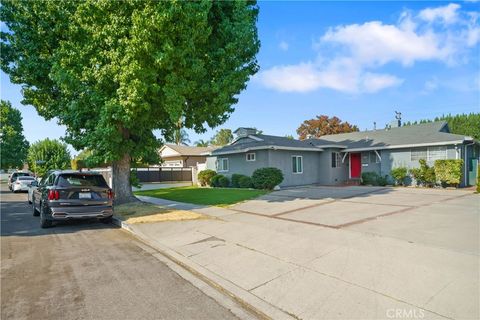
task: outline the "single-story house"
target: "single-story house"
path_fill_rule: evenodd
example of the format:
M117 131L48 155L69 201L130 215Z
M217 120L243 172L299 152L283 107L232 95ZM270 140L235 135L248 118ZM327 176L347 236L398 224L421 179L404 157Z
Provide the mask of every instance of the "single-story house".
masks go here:
M172 167L183 168L194 167L198 164L202 164L206 162L206 156L216 148L214 147L200 147L190 146L171 144L164 144L159 151L160 158L163 160L161 164L162 167Z
M331 185L339 185L360 179L362 172L375 172L382 176L389 175L392 168L398 167L419 168L419 159L425 159L432 167L436 159L464 159L463 174L461 186L470 186L476 183L477 166L479 158L480 144L471 137L449 133L447 122L436 122L407 126L402 126L399 121L396 126L384 129L322 136L317 139L297 140L284 137L259 134L252 128L240 128L235 131L237 137L231 144L212 151L207 159L207 167L227 176L236 173L251 176L254 170L264 167L275 167L281 169L284 175L284 179L280 186L291 186L312 184Z

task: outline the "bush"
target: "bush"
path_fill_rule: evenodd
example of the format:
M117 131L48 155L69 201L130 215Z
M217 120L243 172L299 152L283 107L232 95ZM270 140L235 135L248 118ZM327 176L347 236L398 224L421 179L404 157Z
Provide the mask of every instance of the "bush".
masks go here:
M257 189L265 189L272 190L276 186L280 184L283 180L283 175L282 171L276 168L270 167L266 167L268 168L263 168L257 169L253 172L252 179L253 186Z
M454 185L456 188L460 184L462 175L462 170L463 160L459 159L460 160L436 160L434 166L435 173L436 179L442 183L442 186L449 185Z
M478 165L477 168L477 183L476 192L479 193L480 193L480 165Z
M210 181L210 186L215 187L219 187L220 185L220 179L225 176L220 174L217 174L213 176Z
M417 182L417 184L420 184L424 186L430 187L434 185L436 183L435 170L433 167L429 167L425 159L421 159L419 160L420 164L420 168L418 168L410 169L410 173Z
M384 176L378 176L377 180L375 185L381 186L385 186L389 183L388 182L387 176L383 177Z
M391 171L391 175L395 181L396 184L399 184L403 186L405 184L405 180L407 176L407 168L405 167L396 167L398 168L393 168Z
M232 187L236 188L240 187L239 182L239 181L241 177L245 177L245 175L239 174L232 174L231 179L231 181Z
M216 172L213 170L208 169L206 170L200 171L198 174L198 181L202 187L203 186L211 185L211 178L216 175Z
M379 177L379 175L375 172L363 172L361 176L361 183L364 185L377 185L377 181Z
M230 182L229 178L225 176L221 176L218 180L218 185L219 187L223 187L224 188L229 187L230 183Z
M252 179L250 177L246 176L241 176L238 181L238 184L240 188L252 188L253 186ZM233 183L233 176L232 178L232 185Z

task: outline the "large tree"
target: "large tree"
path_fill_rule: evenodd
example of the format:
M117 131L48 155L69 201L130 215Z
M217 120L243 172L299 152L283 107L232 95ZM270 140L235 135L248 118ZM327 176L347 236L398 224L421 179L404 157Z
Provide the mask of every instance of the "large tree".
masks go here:
M229 144L234 138L231 130L229 129L221 129L216 132L216 134L212 137L211 142L211 144L215 146L223 146Z
M22 167L26 159L28 147L29 145L23 134L22 117L20 111L17 109L12 107L9 101L0 100L0 139L1 161L1 169L18 168Z
M298 135L300 140L311 138L318 138L324 135L353 132L359 131L358 127L347 122L344 122L335 116L330 118L326 115L320 115L313 119L306 120L301 124L297 130Z
M67 129L65 140L78 150L89 148L99 160L113 163L113 186L118 203L134 200L129 182L131 161L140 158L158 148L160 143L152 131L159 130L166 139L171 141L178 119L183 119L184 127L203 133L206 126L215 127L225 122L237 101L237 96L246 86L247 80L259 69L255 56L259 48L256 26L258 7L254 1L134 1L87 0L83 1L64 0L2 1L0 16L10 31L2 34L2 70L10 75L11 82L23 84L24 103L33 105L45 119L57 118Z
M453 115L449 114L434 118L435 119L426 119L418 121L411 122L407 122L403 124L404 126L425 123L436 121L446 121L451 133L465 135L470 136L480 141L480 113L471 113L469 114L461 114Z
M31 145L28 151L28 155L27 160L30 168L37 176L43 176L48 170L57 169L66 169L70 167L70 154L67 148L67 145L55 139L51 140L47 138L36 142Z

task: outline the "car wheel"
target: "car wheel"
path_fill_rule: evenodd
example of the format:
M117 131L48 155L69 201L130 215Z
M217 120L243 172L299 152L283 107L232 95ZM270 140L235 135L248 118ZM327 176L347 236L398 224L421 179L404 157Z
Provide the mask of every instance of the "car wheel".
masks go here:
M103 223L108 224L112 222L112 216L109 217L103 218L102 218L99 220Z
M46 219L43 207L41 204L40 211L40 220L41 228L48 228L52 226L52 221L47 219Z
M40 213L39 212L35 207L34 203L32 202L32 207L33 216L39 216ZM34 200L32 197L32 201L33 201Z

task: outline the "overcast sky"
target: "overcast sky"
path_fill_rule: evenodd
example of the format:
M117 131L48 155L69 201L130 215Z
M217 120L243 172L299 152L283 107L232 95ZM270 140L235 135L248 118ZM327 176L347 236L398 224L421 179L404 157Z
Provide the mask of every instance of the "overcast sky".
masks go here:
M382 127L394 118L394 111L401 111L404 121L435 117L448 113L480 112L479 80L480 2L259 2L260 10L258 25L261 47L258 58L261 69L250 81L247 88L241 95L235 111L223 126L210 130L201 136L189 131L191 143L201 139L208 140L218 128L235 129L240 126L256 127L266 134L281 135L291 134L296 136L295 130L301 122L320 114L339 117L363 129L372 128L374 120L378 127ZM22 112L25 135L30 142L48 137L57 138L63 136L65 129L54 121L45 122L32 106L21 106L21 86L10 84L8 76L1 72L1 98L9 101Z

